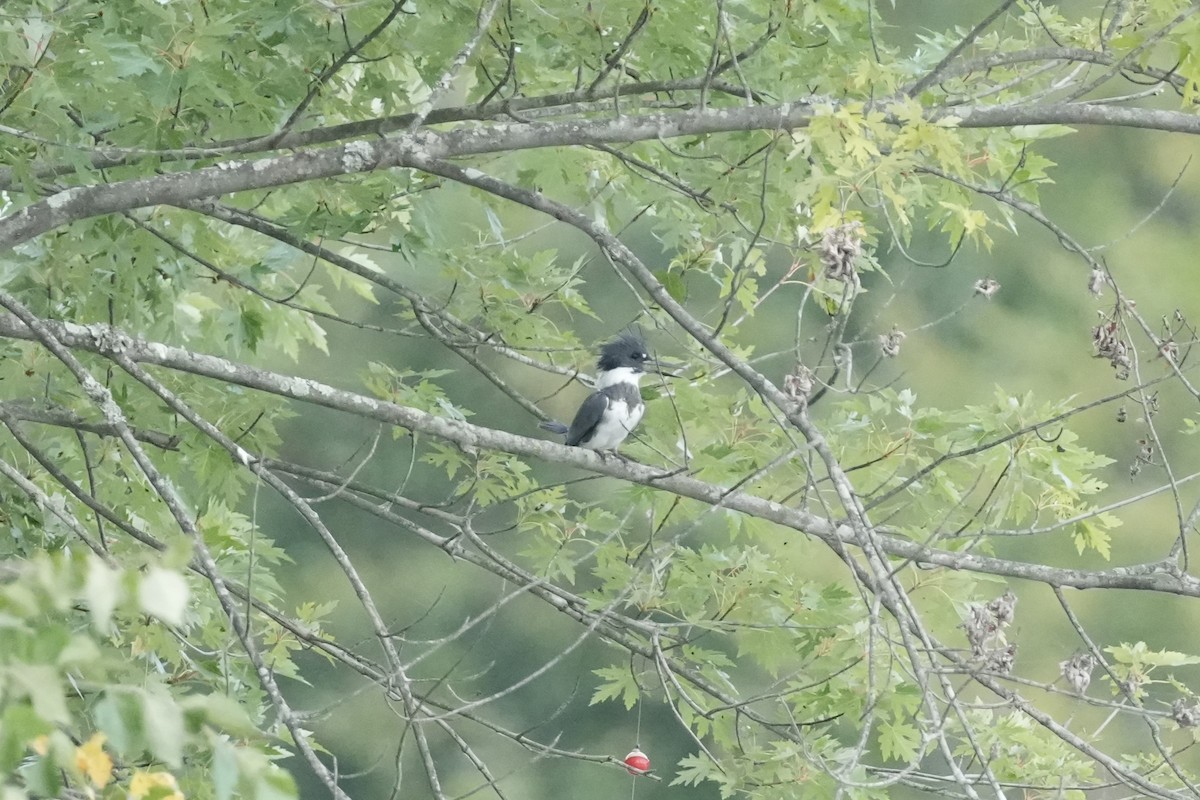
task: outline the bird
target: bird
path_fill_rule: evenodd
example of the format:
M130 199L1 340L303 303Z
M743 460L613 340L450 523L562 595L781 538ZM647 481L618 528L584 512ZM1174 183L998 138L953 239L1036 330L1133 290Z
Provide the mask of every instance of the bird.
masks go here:
M651 356L642 337L636 333L626 332L602 346L597 363L598 374L594 390L582 403L569 427L558 421L540 422L540 428L565 436L565 444L598 451L615 451L642 419L645 409L639 386L640 379L648 371L670 376L668 365Z

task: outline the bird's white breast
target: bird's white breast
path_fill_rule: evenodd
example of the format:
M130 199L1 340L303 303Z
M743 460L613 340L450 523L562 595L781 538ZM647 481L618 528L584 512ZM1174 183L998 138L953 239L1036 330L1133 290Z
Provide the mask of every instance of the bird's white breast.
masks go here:
M641 404L631 408L629 403L623 400L610 399L607 410L596 427L592 436L586 443L586 447L597 450L608 450L615 449L639 423L644 413L645 406Z

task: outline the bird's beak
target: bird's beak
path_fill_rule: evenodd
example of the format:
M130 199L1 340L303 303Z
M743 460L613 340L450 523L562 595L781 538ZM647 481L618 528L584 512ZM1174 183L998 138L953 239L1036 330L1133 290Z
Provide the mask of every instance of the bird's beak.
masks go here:
M649 370L667 377L679 377L678 373L687 366L682 363L659 359L655 359L655 361L648 365Z

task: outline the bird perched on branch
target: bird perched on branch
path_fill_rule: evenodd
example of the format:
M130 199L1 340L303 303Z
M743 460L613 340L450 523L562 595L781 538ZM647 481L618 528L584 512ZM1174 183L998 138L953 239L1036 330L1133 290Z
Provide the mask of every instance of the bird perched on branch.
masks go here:
M600 451L615 450L642 419L645 409L639 386L640 379L647 371L671 376L667 370L676 366L660 361L649 354L644 340L637 333L627 332L603 346L597 363L598 373L594 391L582 404L570 426L554 421L540 423L541 428L565 436L565 444Z

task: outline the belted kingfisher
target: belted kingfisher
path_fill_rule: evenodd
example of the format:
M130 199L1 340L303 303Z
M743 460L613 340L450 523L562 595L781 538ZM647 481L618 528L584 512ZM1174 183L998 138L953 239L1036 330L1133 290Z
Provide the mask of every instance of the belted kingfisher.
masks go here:
M640 422L646 409L638 387L641 377L648 371L669 375L668 366L649 355L644 341L636 333L625 333L603 346L597 364L599 372L593 393L583 402L569 427L558 421L541 422L539 427L558 434L565 434L565 444L599 451L614 450Z

